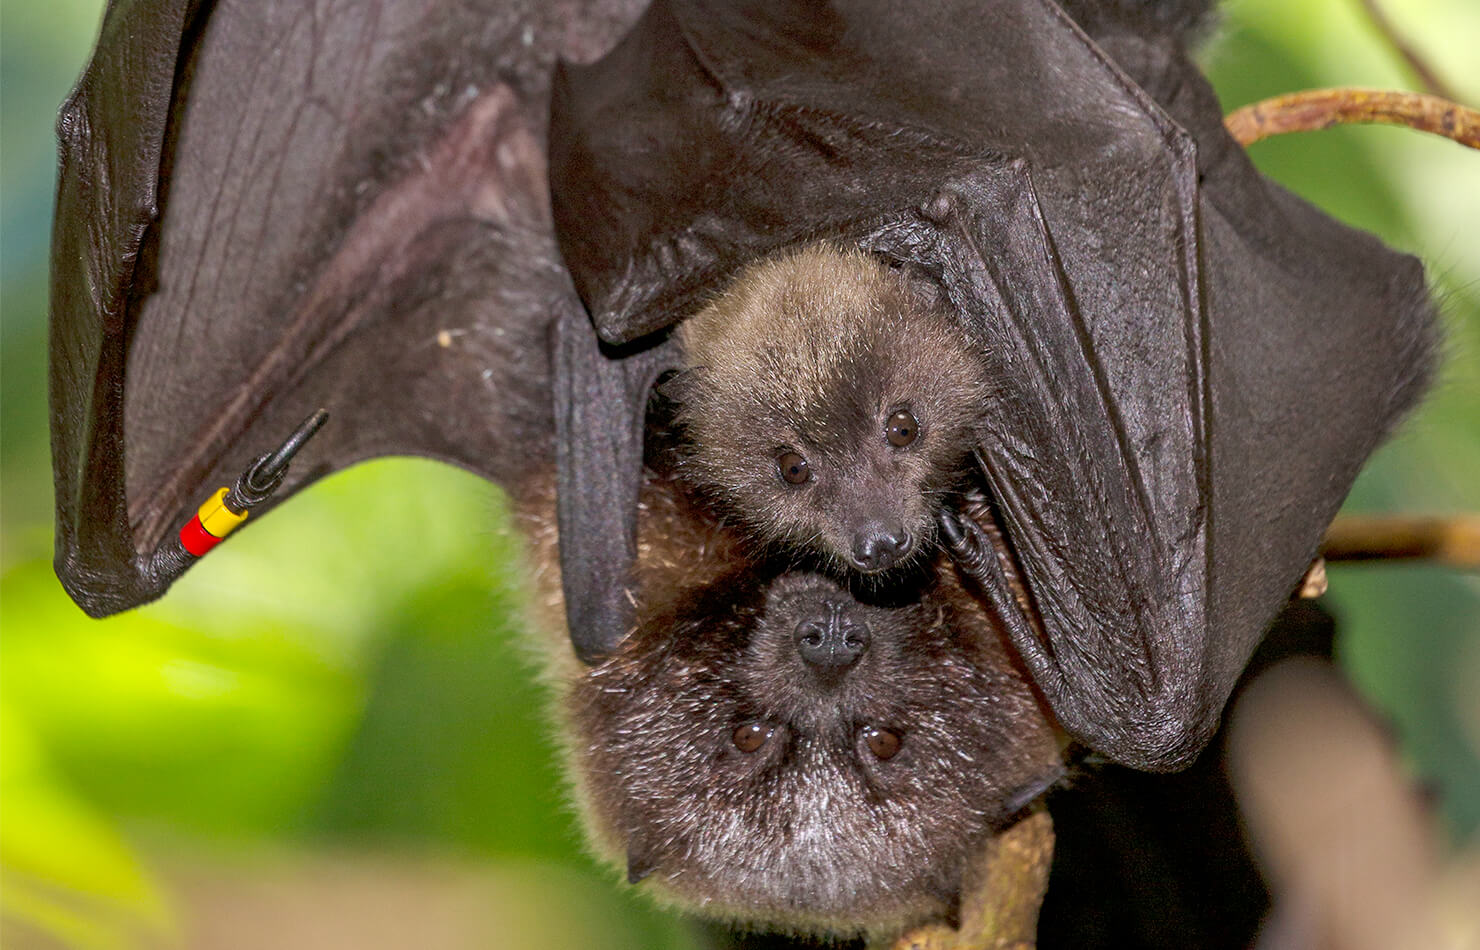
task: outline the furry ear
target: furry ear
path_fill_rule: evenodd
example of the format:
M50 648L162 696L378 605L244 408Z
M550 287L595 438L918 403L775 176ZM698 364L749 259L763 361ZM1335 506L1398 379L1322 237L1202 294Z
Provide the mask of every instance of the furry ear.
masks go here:
M938 278L914 266L891 260L886 260L892 273L898 277L914 300L927 309L942 311L952 310L949 299Z
M688 375L680 371L672 371L661 376L654 384L649 395L646 412L644 436L644 466L663 477L672 476L677 470L684 454L682 428L679 420L687 397L693 390L692 382L686 387L680 377Z
M654 385L652 392L663 399L682 404L694 395L703 383L703 375L706 371L706 367L691 367L686 369L672 372L663 376Z
M631 885L636 885L650 875L657 869L659 858L657 854L649 850L645 844L634 838L628 841L627 881Z
M951 883L937 878L926 882L925 887L926 891L939 900L943 906L942 916L946 925L953 929L959 929L961 922L961 886L959 882Z

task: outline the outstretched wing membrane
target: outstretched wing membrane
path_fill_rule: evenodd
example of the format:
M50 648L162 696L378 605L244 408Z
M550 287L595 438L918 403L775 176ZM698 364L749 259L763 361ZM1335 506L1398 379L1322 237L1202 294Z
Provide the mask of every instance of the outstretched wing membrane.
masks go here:
M329 472L380 454L414 454L443 459L510 486L548 461L552 416L547 339L553 313L573 299L549 221L544 140L549 79L556 56L594 57L630 22L638 3L618 0L552 5L534 2L174 3L117 0L109 7L97 53L61 114L62 170L53 248L52 421L58 507L57 564L63 583L85 609L100 616L154 598L191 562L174 539L198 506L322 407L330 420L297 456L275 500Z

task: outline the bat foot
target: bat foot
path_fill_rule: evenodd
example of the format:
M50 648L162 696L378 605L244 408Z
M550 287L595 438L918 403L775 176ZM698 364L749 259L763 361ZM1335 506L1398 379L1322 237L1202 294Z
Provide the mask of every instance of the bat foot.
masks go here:
M980 577L993 553L991 544L980 527L971 519L952 509L942 509L937 516L937 523L947 550L960 567L973 576Z

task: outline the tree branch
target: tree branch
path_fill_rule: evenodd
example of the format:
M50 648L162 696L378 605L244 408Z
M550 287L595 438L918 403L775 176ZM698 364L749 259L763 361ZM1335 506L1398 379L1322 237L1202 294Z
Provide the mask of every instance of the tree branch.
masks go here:
M1472 148L1480 149L1480 111L1429 94L1343 87L1330 89L1307 90L1275 97L1237 109L1225 118L1225 126L1237 141L1245 146L1275 135L1328 128L1337 125L1360 123L1376 123L1398 125L1442 136Z
M1047 888L1054 847L1052 820L1041 804L1016 824L987 842L963 882L960 926L955 929L936 923L911 930L893 942L891 950L1031 950L1035 947L1038 916Z
M1446 517L1396 516L1343 516L1336 519L1328 530L1321 553L1327 561L1347 561L1388 559L1423 559L1462 569L1480 569L1480 514L1462 514Z

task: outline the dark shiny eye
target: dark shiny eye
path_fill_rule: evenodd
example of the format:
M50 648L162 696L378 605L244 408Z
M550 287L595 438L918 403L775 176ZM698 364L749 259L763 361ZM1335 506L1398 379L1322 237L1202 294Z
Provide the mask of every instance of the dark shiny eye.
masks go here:
M745 753L753 753L762 747L770 738L774 731L772 727L759 723L747 723L736 728L732 735L732 741L739 750Z
M918 424L912 413L907 410L899 410L891 415L887 421L886 430L886 437L889 443L897 447L907 446L915 440L918 434Z
M778 468L782 478L790 484L799 485L804 483L810 479L810 468L806 459L796 452L788 451L780 454L777 459Z
M902 742L901 737L896 733L888 729L870 726L864 728L862 735L871 752L880 760L888 760L895 756L900 750Z

